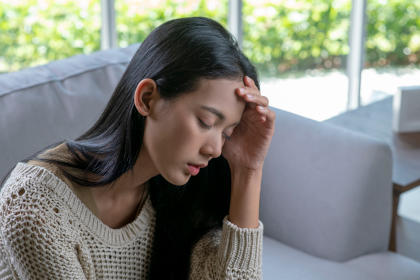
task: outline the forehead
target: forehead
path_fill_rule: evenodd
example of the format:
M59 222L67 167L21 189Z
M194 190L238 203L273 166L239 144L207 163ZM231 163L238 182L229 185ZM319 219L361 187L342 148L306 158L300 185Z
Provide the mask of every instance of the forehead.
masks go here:
M235 93L235 89L241 87L245 87L242 81L238 79L234 80L224 79L201 79L198 83L197 88L192 92L185 95L186 102L193 106L197 105L201 105L212 106L218 109L223 111L232 110L236 111L236 109L242 112L246 103L239 97Z

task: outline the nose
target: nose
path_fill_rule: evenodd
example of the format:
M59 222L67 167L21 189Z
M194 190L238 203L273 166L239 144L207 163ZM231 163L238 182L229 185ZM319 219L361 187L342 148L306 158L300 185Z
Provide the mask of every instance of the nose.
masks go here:
M224 137L219 134L215 133L214 135L210 136L204 144L201 149L202 154L211 158L216 158L220 156L221 155L224 142Z

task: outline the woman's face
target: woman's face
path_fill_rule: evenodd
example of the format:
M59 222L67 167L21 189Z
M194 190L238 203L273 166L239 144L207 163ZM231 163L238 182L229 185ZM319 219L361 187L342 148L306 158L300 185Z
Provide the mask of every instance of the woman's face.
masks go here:
M169 182L176 185L183 185L187 183L190 177L196 175L198 170L195 165L207 165L210 159L220 157L226 137L229 137L240 120L246 104L235 93L235 88L244 87L243 81L237 80L217 79L213 80L201 79L197 90L184 94L177 98L169 101L161 98L155 103L152 111L147 117L144 138L144 147L157 172Z

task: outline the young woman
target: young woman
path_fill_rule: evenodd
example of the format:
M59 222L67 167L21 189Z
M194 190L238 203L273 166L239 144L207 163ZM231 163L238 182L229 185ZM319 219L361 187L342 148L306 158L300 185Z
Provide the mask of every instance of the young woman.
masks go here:
M106 108L94 126L76 140L67 140L49 147L28 160L19 162L6 179L0 194L0 278L16 279L260 279L263 228L258 214L263 163L274 131L275 114L268 108L268 99L260 94L257 73L229 33L219 24L211 19L196 17L168 21L152 31L136 52L116 88Z

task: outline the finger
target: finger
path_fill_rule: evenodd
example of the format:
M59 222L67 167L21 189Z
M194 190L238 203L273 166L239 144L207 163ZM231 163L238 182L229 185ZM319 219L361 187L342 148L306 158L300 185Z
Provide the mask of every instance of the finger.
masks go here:
M252 94L257 96L261 95L261 94L258 89L249 87L239 87L241 88L237 88L237 93L238 91L239 95L248 94Z
M265 123L266 127L270 128L274 128L274 126L276 115L273 111L267 108L268 111L267 112L265 115L266 118Z
M248 102L254 103L258 105L260 105L266 107L269 105L269 101L267 97L263 96L257 96L249 94L248 94L244 96L244 99Z
M266 122L268 116L267 115L269 114L269 110L265 107L258 105L256 107L257 112L260 114L260 118L261 122Z
M267 97L263 96L258 96L251 94L242 94L244 95L240 96L245 102L250 103L254 103L258 105L261 105L267 107L269 106L269 100Z
M248 76L244 76L244 81L245 85L251 87L251 88L255 88L257 89L256 85L253 79Z
M255 109L262 115L264 115L268 113L267 109L265 109L267 108L260 105L256 105Z
M262 96L259 90L257 89L252 88L248 87L243 87L245 88L238 88L237 87L236 92L239 96L243 96L249 94L255 96Z

